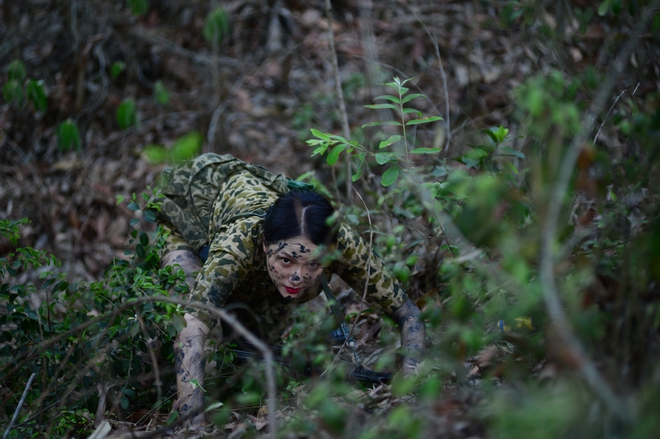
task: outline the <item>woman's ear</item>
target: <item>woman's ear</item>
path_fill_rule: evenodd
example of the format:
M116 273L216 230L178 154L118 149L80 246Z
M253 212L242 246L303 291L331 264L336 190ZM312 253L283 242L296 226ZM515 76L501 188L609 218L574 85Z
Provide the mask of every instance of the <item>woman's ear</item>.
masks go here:
M265 238L262 237L262 246L265 253L267 253L267 247Z

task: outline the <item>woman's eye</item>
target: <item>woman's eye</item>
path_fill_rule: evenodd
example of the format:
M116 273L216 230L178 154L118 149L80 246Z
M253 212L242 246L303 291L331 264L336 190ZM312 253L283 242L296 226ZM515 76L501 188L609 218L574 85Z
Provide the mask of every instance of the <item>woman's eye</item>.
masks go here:
M281 261L282 263L287 264L291 263L291 260L288 258L282 258Z
M312 262L314 263L309 263L309 267L314 269L319 267L319 263Z

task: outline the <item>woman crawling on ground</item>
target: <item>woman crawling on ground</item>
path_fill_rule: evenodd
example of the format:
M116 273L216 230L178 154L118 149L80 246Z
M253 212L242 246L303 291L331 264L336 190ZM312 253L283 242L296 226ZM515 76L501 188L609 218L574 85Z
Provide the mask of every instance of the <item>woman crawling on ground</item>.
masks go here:
M268 343L280 338L287 323L287 318L293 307L316 297L320 293L321 275L337 274L356 291L363 291L368 283L366 300L380 308L397 322L401 330L402 346L406 353L402 365L403 374L412 374L423 357L425 329L419 310L406 295L397 281L385 272L382 261L375 253L369 254L368 247L357 232L343 224L333 230L327 220L335 214L334 209L324 197L312 190L289 190L287 179L281 175L273 175L261 167L243 162L229 155L206 154L177 169L164 172L159 222L169 234L162 258L162 266L179 264L185 272L193 301L210 302L219 308L238 303L250 312L236 315L240 321ZM175 405L183 416L203 412L204 346L210 330L218 322L207 312L190 308L185 315L186 325L179 334L175 347L175 363L178 399ZM334 250L338 256L327 267L320 262L323 249ZM204 417L200 414L191 421L194 426L200 425Z

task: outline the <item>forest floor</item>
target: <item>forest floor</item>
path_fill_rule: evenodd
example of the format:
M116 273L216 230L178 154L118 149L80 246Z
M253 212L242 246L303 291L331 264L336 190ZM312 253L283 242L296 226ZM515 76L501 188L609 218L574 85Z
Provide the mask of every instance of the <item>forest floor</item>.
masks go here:
M20 244L49 251L59 258L70 281L97 281L114 258L124 258L135 213L116 199L151 193L167 163L154 163L147 149L156 144L171 150L183 136L196 132L202 140L201 152L227 153L295 178L310 172L327 185L334 184L324 159L311 156L310 129L343 134L328 35L329 25L324 2L232 0L221 3L230 18L230 32L215 49L204 37L204 25L212 1L153 1L147 13L136 17L122 1L70 2L28 0L19 4L6 0L0 27L0 61L3 76L10 61L19 58L25 62L29 77L43 80L48 91L48 112L38 112L28 106L18 108L3 101L0 105L0 218L30 218L30 224L23 229ZM605 25L594 22L570 44L579 29L576 20L565 20L561 10L541 10L538 26L563 27L565 52L548 52L555 42L546 40L542 46L521 25L501 26L506 2L448 1L342 1L333 1L333 31L348 120L354 136L362 136L361 125L390 116L366 108L393 77L412 78L410 89L425 95L414 103L426 116L440 116L445 120L415 133L418 147L442 147L441 158L455 157L479 136L479 129L503 125L515 132L518 124L510 104L515 88L532 74L541 74L558 65L573 73L590 64L598 65ZM447 386L443 397L427 408L436 420L434 437L485 437L483 428L466 410L476 404L480 390ZM58 145L57 124L71 117L80 129L81 149L67 152ZM356 409L355 422L376 406L400 403L382 386L371 391L370 402ZM131 98L140 117L138 123L122 130L115 116L119 105ZM601 140L619 154L623 146L604 129ZM466 365L468 373L479 362L488 363L492 357L488 353ZM241 428L240 421L225 425L225 435ZM249 422L263 426L256 417Z

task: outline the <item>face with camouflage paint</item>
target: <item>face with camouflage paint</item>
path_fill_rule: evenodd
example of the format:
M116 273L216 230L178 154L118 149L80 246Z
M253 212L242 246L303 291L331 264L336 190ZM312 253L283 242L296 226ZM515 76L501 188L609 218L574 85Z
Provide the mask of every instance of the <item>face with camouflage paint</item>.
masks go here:
M317 246L304 236L298 236L268 245L264 243L264 248L267 258L267 266L270 277L280 294L287 299L295 299L304 297L310 287L318 285L323 268L320 263L316 260Z

